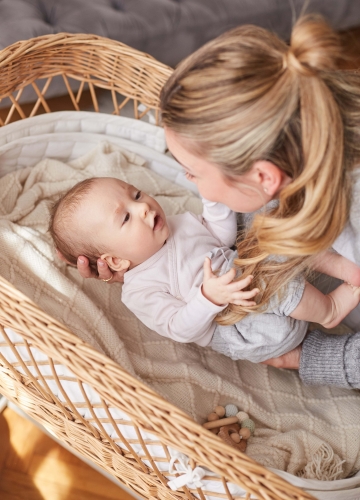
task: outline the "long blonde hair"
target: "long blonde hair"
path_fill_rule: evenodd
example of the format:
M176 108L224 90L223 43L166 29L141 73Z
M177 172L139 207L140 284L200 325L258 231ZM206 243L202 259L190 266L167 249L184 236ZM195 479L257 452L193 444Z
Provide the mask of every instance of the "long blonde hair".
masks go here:
M255 217L251 226L238 241L238 258L234 263L247 275L254 274L253 287L260 287L258 305L249 309L232 305L217 320L223 324L233 323L253 310L262 310L272 295L279 293L292 278L309 267L313 257L331 246L343 229L348 218L351 199L350 172L360 157L360 76L354 72L337 70L341 55L341 46L337 35L319 16L304 16L298 20L293 29L289 46L267 30L254 26L241 26L230 31L205 45L178 66L165 85L161 97L162 123L181 136L196 154L219 166L226 175L241 175L250 170L255 161L264 159L272 162L285 172L293 181L280 192L278 206L269 210L264 210Z

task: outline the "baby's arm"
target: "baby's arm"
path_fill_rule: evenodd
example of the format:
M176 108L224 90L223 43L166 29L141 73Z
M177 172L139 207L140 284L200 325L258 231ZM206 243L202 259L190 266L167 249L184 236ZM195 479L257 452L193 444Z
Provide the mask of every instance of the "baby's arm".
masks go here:
M231 247L235 243L236 239L237 230L236 213L221 203L212 202L202 198L203 205L202 222L211 234L216 237L223 246Z
M313 263L312 268L317 271L342 280L355 286L360 286L360 267L351 261L339 254L331 250L328 250L318 255Z
M204 275L202 289L202 294L212 303L219 306L230 303L238 305L247 306L257 305L255 301L248 301L252 298L260 291L256 288L249 291L243 291L243 289L250 285L253 277L251 275L241 280L233 281L237 271L233 268L224 274L220 276L215 275L212 270L210 258L206 257L204 264Z
M303 320L318 323L322 325L326 328L332 328L338 325L350 311L354 309L359 304L360 296L360 287L355 287L347 283L342 284L329 294L325 295L314 287L310 283L306 282L304 292L301 301L295 309L290 315L293 319Z
M146 326L160 335L182 343L186 343L195 342L203 347L210 343L214 329L214 319L218 313L224 309L224 306L218 306L206 299L199 288L193 297L187 302L179 297L175 297L164 289L155 287L141 287L123 291L122 296L122 301Z

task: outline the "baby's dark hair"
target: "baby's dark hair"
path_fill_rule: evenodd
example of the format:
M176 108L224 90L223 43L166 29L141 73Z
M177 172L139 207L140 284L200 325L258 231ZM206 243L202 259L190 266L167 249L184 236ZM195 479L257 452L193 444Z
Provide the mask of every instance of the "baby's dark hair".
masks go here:
M93 177L84 180L78 183L56 201L50 209L50 219L48 229L56 247L68 262L76 266L78 256L83 255L88 258L91 268L97 271L97 260L102 253L92 245L91 241L74 241L73 237L74 233L68 229L71 224L73 216L80 203L90 191L97 178Z

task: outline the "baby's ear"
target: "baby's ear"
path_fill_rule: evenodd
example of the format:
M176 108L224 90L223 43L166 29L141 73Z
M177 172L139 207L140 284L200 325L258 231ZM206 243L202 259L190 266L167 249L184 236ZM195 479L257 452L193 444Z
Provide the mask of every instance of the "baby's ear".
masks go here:
M118 257L114 257L108 254L103 254L102 256L101 254L101 259L106 261L111 270L116 271L126 271L130 266L130 261L128 260L122 259Z

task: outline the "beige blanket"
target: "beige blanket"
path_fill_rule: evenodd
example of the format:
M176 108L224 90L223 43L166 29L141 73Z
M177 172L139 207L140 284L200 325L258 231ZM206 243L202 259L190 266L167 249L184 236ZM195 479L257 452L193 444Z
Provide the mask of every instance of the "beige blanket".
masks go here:
M110 285L94 280L82 280L76 269L66 266L55 258L50 239L46 233L49 203L79 180L91 176L115 176L131 183L155 197L169 215L188 210L200 213L202 204L194 195L148 170L140 157L104 143L89 154L67 165L51 159L45 159L32 169L19 170L0 179L0 247L2 255L0 273L51 315L64 323L77 335L107 355L201 423L217 404L233 403L250 414L257 424L255 437L251 439L247 454L262 464L308 478L329 479L344 478L360 469L360 392L325 387L311 388L303 386L296 372L279 370L241 361L235 362L211 350L191 344L184 345L159 336L142 325L121 303L121 284Z

